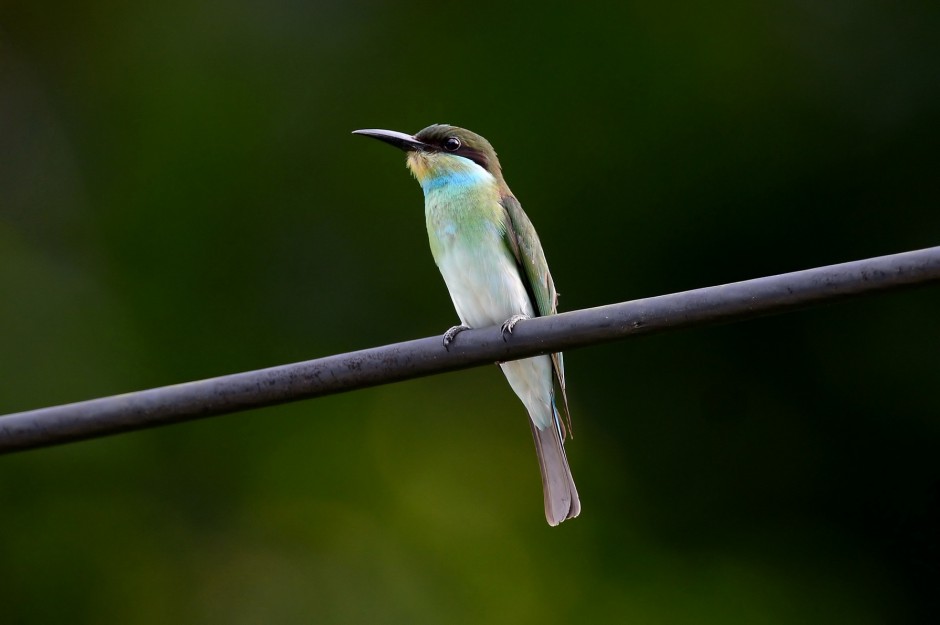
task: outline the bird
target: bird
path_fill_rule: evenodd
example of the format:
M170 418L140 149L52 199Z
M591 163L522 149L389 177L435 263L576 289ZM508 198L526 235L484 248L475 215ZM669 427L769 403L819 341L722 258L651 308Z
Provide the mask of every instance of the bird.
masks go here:
M443 278L461 323L444 332L442 346L448 350L462 330L500 325L505 340L518 323L532 317L556 314L558 297L538 234L505 180L497 154L488 140L472 131L446 124L433 124L413 135L384 129L363 129L352 132L382 141L406 152L406 165L422 188L425 201L425 218L432 256ZM566 433L562 412L571 431L562 353L498 363L510 385L527 410L541 472L546 520L551 527L580 514L580 502L564 449Z

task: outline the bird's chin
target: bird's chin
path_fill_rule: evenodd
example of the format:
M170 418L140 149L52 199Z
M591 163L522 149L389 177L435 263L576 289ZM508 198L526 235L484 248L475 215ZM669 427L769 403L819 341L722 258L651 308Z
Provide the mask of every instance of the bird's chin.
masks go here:
M424 181L429 177L432 168L428 156L425 152L417 151L410 151L407 156L407 166L419 183Z

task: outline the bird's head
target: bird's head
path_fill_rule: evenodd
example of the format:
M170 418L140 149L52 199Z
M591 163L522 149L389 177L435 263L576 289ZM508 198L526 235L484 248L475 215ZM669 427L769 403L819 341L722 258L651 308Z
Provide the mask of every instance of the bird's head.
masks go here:
M496 152L485 138L469 130L445 124L433 124L413 135L394 131L375 129L357 130L353 133L375 138L406 151L407 165L424 189L436 182L465 176L472 178L489 174L500 187L505 186Z

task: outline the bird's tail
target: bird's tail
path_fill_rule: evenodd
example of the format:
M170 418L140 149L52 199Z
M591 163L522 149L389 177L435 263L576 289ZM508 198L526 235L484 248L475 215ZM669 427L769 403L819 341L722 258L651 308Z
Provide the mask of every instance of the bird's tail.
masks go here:
M552 423L542 431L530 421L541 472L543 487L546 519L550 526L555 526L567 519L576 517L580 512L580 502L567 460L563 445L563 437L557 412L553 405L554 418Z

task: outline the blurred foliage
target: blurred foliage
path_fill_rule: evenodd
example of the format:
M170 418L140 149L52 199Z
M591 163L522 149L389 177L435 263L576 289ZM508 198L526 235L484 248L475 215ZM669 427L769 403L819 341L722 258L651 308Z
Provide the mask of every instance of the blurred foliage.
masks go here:
M369 1L161 2L6 0L0 10L0 412L9 412L277 364L439 333L456 320L427 248L420 190L405 171L401 153L348 135L362 126L415 131L433 122L458 123L488 136L500 152L507 178L538 227L567 310L938 244L940 94L940 11L936 2L619 3L461 4ZM740 324L587 349L567 354L576 437L567 447L585 507L582 517L553 530L544 524L536 463L523 409L494 367L0 459L0 603L5 623L779 623L898 623L923 621L938 608L940 500L940 291L925 289Z

